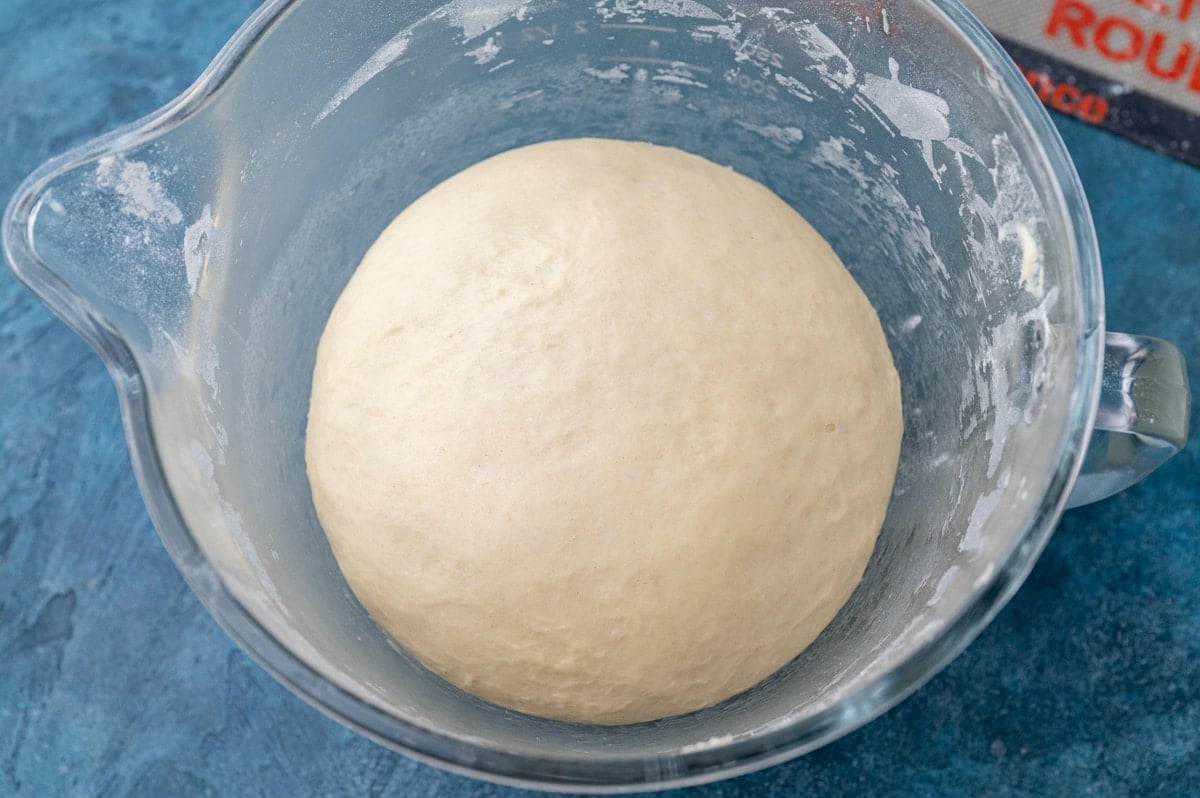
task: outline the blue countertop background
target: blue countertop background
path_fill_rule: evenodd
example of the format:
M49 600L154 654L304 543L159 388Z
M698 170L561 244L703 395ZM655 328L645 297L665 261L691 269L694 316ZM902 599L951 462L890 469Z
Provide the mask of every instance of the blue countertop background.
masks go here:
M513 798L524 793L444 773L362 740L295 698L236 648L190 593L157 540L132 476L113 388L98 357L4 271L0 270L0 796L474 795ZM1024 588L982 636L942 674L885 717L808 757L746 777L669 795L718 797L809 794L920 795L1200 795L1200 445L1194 445L1142 484L1108 501L1068 513ZM155 109L189 84L257 3L249 0L0 0L0 202L7 201L23 176L54 154ZM1184 349L1194 382L1200 382L1200 171L1076 123L1057 118L1093 205L1104 260L1109 328L1168 337Z

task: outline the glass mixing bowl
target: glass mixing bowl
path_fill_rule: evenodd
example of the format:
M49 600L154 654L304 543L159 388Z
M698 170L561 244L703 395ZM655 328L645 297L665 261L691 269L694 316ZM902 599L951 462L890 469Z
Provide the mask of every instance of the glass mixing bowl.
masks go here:
M552 0L457 0L444 4L382 0L276 0L255 13L192 88L154 115L46 164L25 182L3 217L4 249L20 278L100 352L115 378L139 482L164 543L200 599L241 645L291 689L332 716L385 745L439 765L508 783L563 789L626 790L694 783L749 771L808 752L866 722L908 695L965 647L1018 588L1066 505L1103 497L1141 477L1184 443L1189 398L1181 358L1168 343L1104 332L1099 260L1085 199L1062 144L1024 80L981 26L953 0L802 0L777 9L739 0L602 0L584 5ZM829 240L877 307L901 376L907 429L889 515L861 586L825 633L796 660L756 688L702 712L622 728L571 725L521 715L479 701L431 675L390 642L346 589L314 514L304 470L303 437L315 346L332 305L369 243L406 204L467 165L514 146L575 135L642 139L696 152L763 182L798 209Z

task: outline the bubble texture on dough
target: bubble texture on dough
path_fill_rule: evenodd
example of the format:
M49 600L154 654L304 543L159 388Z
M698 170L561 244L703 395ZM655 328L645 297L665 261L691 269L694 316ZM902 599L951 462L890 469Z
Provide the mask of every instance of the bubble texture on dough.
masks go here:
M319 345L305 454L316 509L343 574L366 609L404 648L445 679L489 701L530 714L570 721L610 724L638 722L701 709L752 687L801 652L831 620L861 578L885 514L898 457L902 423L898 377L872 306L826 243L799 215L763 186L698 156L644 143L581 139L534 144L481 162L433 189L398 216L369 251L337 303Z

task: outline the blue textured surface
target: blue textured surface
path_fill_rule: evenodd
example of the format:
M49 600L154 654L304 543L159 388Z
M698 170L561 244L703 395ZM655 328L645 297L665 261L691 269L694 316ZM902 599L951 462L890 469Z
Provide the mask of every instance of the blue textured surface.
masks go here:
M440 772L361 740L289 694L236 648L193 598L156 539L131 474L113 388L97 356L0 269L0 795L324 795L516 796L521 793ZM1143 484L1104 503L1068 513L1025 587L977 642L915 696L876 722L806 758L743 778L676 794L691 796L830 794L901 795L1195 795L1200 789L1200 446L1194 446ZM256 4L250 0L0 0L0 199L6 200L23 176L52 154L154 109L188 84ZM1185 349L1194 382L1200 368L1200 172L1078 124L1058 120L1094 206L1104 259L1110 328L1166 336Z

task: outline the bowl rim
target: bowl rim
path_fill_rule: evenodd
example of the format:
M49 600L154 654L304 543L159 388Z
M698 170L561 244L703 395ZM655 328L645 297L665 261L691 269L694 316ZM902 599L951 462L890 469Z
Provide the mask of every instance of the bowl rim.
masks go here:
M939 672L975 638L1015 593L1048 541L1081 466L1098 405L1103 351L1104 314L1099 250L1084 192L1065 146L1042 104L996 40L957 0L911 0L941 14L995 71L1041 149L1039 154L1058 193L1057 200L1072 229L1069 245L1079 266L1082 329L1071 404L1052 476L1036 512L1030 514L1009 553L953 619L904 659L844 699L813 716L752 737L659 756L533 757L478 745L401 720L334 683L298 657L266 629L224 583L185 524L166 477L150 422L151 410L137 358L111 321L72 289L37 254L32 233L45 188L76 167L137 147L184 123L212 100L265 36L305 0L268 0L245 21L191 86L153 113L47 161L21 183L0 220L3 251L18 279L98 352L115 382L133 468L150 515L162 541L183 577L215 620L257 662L296 695L334 719L392 750L460 774L518 787L581 792L631 792L693 785L749 773L808 753L848 733L890 709Z

